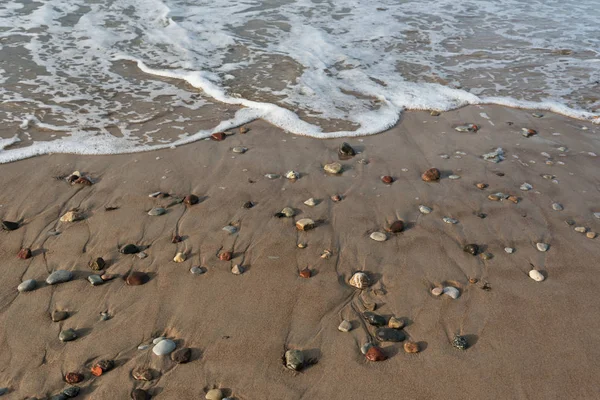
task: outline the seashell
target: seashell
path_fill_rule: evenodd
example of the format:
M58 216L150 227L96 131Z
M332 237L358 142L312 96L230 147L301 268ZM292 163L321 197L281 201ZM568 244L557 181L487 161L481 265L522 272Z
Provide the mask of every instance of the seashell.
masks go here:
M351 145L345 142L343 142L340 146L338 150L338 154L341 159L347 159L352 157L356 155L356 151L353 149Z
M343 199L342 198L340 195L336 194L336 195L331 196L331 200L335 202L339 202Z
M455 127L454 129L459 132L476 132L479 130L479 126L475 124L469 123L468 124L460 125Z
M597 237L597 233L590 231L591 232L587 232L586 235L587 238L594 239Z
M363 272L355 272L349 281L349 284L354 287L362 290L365 289L370 285L370 281L368 275Z
M504 249L506 253L510 254L514 253L515 249L510 247L505 247Z
M90 186L92 185L92 183L90 179L86 177L80 177L73 181L73 184L77 184L81 185Z
M552 206L553 210L558 211L562 211L564 209L562 205L558 203L553 203Z
M166 209L159 207L158 207L151 209L148 213L148 215L153 216L158 216L162 215L166 213Z
M308 206L313 207L317 205L318 204L316 200L313 198L309 198L308 200L304 201L304 204Z
M395 317L391 317L388 322L388 326L389 328L398 329L402 329L405 325L405 321L402 319L397 318Z
M439 180L441 175L439 170L436 168L431 168L429 169L423 173L421 177L423 181L428 182L438 181Z
M537 134L537 131L533 129L526 128L522 128L522 134L523 136L528 138Z
M443 221L446 223L451 224L457 224L458 222L459 221L453 218L447 217L443 217Z
M114 364L115 365L113 360L101 360L94 364L94 365L91 370L92 375L96 376L100 376L104 373L109 371L114 368Z
M461 178L461 176L459 175L453 174L447 177L452 180L457 180Z
M233 147L232 150L234 153L241 154L245 153L248 149L244 147L240 146L236 146L238 147Z
M249 128L245 127L243 127L243 126L239 128L240 135L241 134L246 134L249 130Z
M585 233L587 232L587 228L582 226L578 226L574 228L575 231L579 233Z
M2 221L2 229L6 230L7 231L13 231L19 228L19 223L15 222L7 221Z
M368 350L365 355L366 359L373 362L384 361L388 358L387 357L382 351L379 347L372 345Z
M524 191L528 191L534 188L533 187L531 184L524 182L526 183L523 183L520 187L520 189Z
M464 246L463 250L468 253L472 255L477 255L479 248L477 244L468 244Z
M125 278L127 285L133 286L137 286L142 285L148 282L149 278L149 277L146 273L139 271L133 271Z
M511 195L507 197L507 199L515 204L517 204L520 200L517 196L513 195Z

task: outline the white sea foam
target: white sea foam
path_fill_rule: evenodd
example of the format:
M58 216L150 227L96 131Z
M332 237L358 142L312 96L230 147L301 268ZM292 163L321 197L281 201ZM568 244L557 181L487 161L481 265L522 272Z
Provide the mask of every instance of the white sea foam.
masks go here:
M247 0L243 2L194 0L41 0L37 2L0 4L0 56L4 61L0 73L0 119L14 131L0 129L0 163L52 152L88 154L129 153L176 146L261 118L291 133L321 138L366 135L382 132L397 123L402 110L448 110L466 105L493 104L549 111L600 124L596 111L600 106L600 39L596 27L600 12L594 0L547 0L542 3L523 0L421 1L398 0L335 2L317 2L310 0ZM240 109L210 129L195 129L177 109L198 110L213 103L227 104ZM32 126L54 132L43 140L32 140L10 148L26 130L31 134ZM166 121L177 121L181 134L168 138L161 137ZM201 90L203 98L167 79L181 80ZM147 130L143 124L165 113L174 114ZM326 121L343 120L349 128L333 131ZM145 77L121 62L134 61ZM166 103L160 111L154 105Z

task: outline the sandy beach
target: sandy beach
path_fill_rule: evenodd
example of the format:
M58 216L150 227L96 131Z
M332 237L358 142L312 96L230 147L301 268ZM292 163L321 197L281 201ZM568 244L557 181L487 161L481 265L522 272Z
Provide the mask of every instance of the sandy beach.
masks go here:
M597 317L598 265L600 221L600 158L600 126L546 112L538 119L530 111L494 106L471 106L433 116L424 111L405 112L397 127L375 136L323 140L291 135L262 121L251 122L245 135L235 128L223 141L204 140L173 149L109 156L47 155L0 165L0 220L18 223L17 230L0 230L0 383L7 399L48 399L65 391L67 373L82 374L78 399L111 399L142 398L173 399L204 399L210 389L221 389L221 396L241 400L274 399L597 399L600 321ZM368 324L364 311L402 321L404 341L378 341L378 327ZM189 362L180 363L153 352L152 340L164 336L181 348L191 349ZM99 256L107 263L102 272L116 276L94 287L87 277L101 274L89 267ZM301 350L304 360L298 372L287 368L282 358L288 349ZM360 350L367 342L379 347L387 360L370 362ZM50 286L44 281L54 270L72 271L72 280ZM360 291L348 282L359 270L367 274L369 286ZM346 160L338 160L338 147L346 140L358 154ZM148 274L144 285L128 285L124 278L134 271ZM441 172L440 182L424 182L420 175L433 166ZM96 376L91 371L99 360L113 360L115 366ZM481 156L501 147L505 159L494 164ZM314 229L300 232L294 224L305 217L315 221ZM71 184L66 180L76 170L93 185ZM132 370L149 368L150 381L133 379ZM458 289L458 298L431 293L446 286ZM325 174L324 164L341 162L341 174ZM404 231L392 234L385 229L396 220L404 221ZM68 211L77 209L82 221L60 222ZM147 257L120 252L128 243L137 246ZM478 124L478 132L459 132L453 128L466 123ZM16 288L25 280L35 279L34 290L19 292ZM63 343L58 335L73 328L76 338ZM452 346L456 334L467 341L465 350ZM294 210L293 217L275 217L286 206ZM405 352L405 342L417 343L419 353ZM67 311L65 320L52 322L54 311ZM463 250L466 244L478 244L475 256ZM194 193L199 203L189 205L181 200ZM337 329L343 320L351 322L349 333ZM31 258L17 258L22 248L31 249ZM385 233L385 242L371 239L372 232ZM531 279L530 270L540 271L544 281ZM297 171L300 179L286 180L287 171ZM165 215L147 215L158 206L165 209ZM525 138L522 128L535 129L537 134ZM220 260L222 252L232 252L231 261ZM392 184L382 182L381 176L392 176ZM419 210L421 204L432 210L426 215ZM232 152L234 146L248 149L243 153ZM158 191L170 196L149 197ZM308 267L310 278L299 276ZM303 204L312 197L317 205ZM540 252L538 244L550 245Z

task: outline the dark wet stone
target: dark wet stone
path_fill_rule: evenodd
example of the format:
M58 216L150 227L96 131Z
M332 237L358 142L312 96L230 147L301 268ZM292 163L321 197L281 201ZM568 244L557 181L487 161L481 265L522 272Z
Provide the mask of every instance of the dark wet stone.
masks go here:
M366 353L365 356L367 360L375 362L379 361L383 361L387 359L387 357L379 347L375 346L371 346Z
M121 248L120 252L123 254L134 254L139 252L140 250L136 245L132 244L128 244Z
M67 342L75 340L78 336L75 330L69 328L60 332L59 336L59 340L63 342Z
M477 255L479 250L479 248L477 244L468 244L464 246L463 250L468 253L472 255Z
M340 146L338 150L338 154L341 160L342 159L347 159L351 158L357 154L350 144L349 144L345 142L340 145Z
M285 364L287 368L298 371L303 368L304 362L304 353L300 350L288 350L285 354Z
M149 277L146 273L139 271L132 271L127 277L126 279L126 283L131 286L135 286L142 285L148 282L149 278Z
M392 222L387 230L392 233L398 233L403 231L404 229L404 222L400 220L395 220L397 221Z
M175 362L179 364L183 364L189 362L189 361L191 357L191 349L189 348L180 348L171 353L171 359Z
M72 398L77 397L80 392L80 388L76 386L72 386L72 387L67 388L61 393L64 395L68 398Z
M173 235L172 238L172 243L178 243L182 241L184 239L181 236L177 235Z
M400 342L406 339L405 333L401 330L396 329L387 327L377 329L376 334L377 339L381 341L396 342Z
M66 394L61 393L60 394L54 395L49 398L49 400L65 400L69 398L65 395Z
M106 262L100 257L98 257L90 263L90 268L95 271L99 271L104 269L106 266Z
M147 392L141 389L136 389L132 391L131 395L131 399L136 400L146 400L151 399L151 395Z
M2 221L2 228L7 231L11 231L15 230L19 228L19 223L15 222L7 221Z
M453 348L454 347L458 349L464 350L468 347L468 343L466 339L462 336L458 335L455 335L452 341Z
M478 213L477 216L482 219L485 219L487 216L487 214L483 213Z
M198 203L199 201L199 197L193 194L189 194L184 198L183 202L188 205L194 205Z
M69 313L65 311L61 311L55 310L54 312L53 310L51 317L53 322L58 322L66 319L69 317Z
M387 324L387 320L386 318L382 316L369 311L367 311L363 313L364 317L370 325L377 326L383 326Z

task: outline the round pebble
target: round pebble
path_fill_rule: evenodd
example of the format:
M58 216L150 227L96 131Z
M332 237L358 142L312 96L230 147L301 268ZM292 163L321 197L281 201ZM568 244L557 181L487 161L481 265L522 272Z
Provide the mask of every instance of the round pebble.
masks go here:
M575 227L574 230L579 233L585 233L587 232L587 228L582 226L577 226L579 227Z
M52 273L47 277L46 282L48 285L52 285L69 281L72 279L73 275L71 271L63 270L57 270Z
M159 356L163 355L167 355L174 351L176 347L176 346L175 342L169 339L164 339L160 341L153 347L153 350L152 350L154 354Z
M195 275L200 275L206 272L205 271L202 267L195 266L190 269L190 272Z
M506 253L510 254L514 253L515 249L510 247L505 247L504 249Z
M381 341L394 342L400 342L405 340L406 336L403 331L396 329L387 327L383 327L376 330L375 335L377 339Z
M35 289L37 285L36 281L33 279L29 279L22 282L22 283L18 285L17 290L22 293L23 292L27 292L31 291Z
M205 399L210 400L222 400L224 395L220 389L212 389L208 391L205 397Z
M536 270L530 270L529 273L530 278L538 282L540 282L544 280L545 278L543 274L540 271Z
M549 249L549 245L545 243L537 243L536 246L538 250L542 252L545 252Z
M158 216L162 215L166 213L166 209L165 209L161 207L151 209L148 213L148 215L153 216Z
M418 353L420 350L419 346L417 343L409 341L408 341L404 343L404 346L403 346L406 353Z
M423 214L428 214L432 212L432 209L426 206L422 205L419 206L419 211Z
M379 232L373 232L370 236L371 239L380 242L382 242L387 240L387 236L385 233Z
M432 289L431 292L434 296L440 296L443 292L443 288L439 287L436 287Z
M587 238L593 239L597 237L597 233L593 232L589 231L591 232L587 232L586 235Z
M239 146L237 147L235 147L231 150L235 153L242 154L246 152L247 150L247 148Z
M59 340L63 342L67 342L75 340L78 336L74 329L67 329L62 331L61 331L59 335Z

